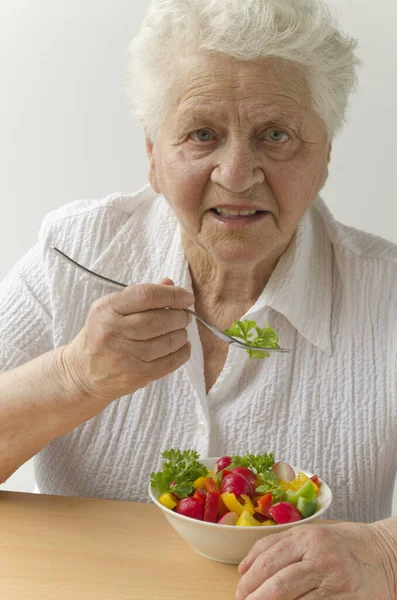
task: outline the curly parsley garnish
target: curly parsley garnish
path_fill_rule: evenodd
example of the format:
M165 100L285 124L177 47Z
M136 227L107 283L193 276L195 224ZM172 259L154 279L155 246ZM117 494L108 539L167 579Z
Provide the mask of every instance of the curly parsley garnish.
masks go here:
M151 486L163 493L172 491L180 498L186 498L193 492L193 483L198 477L207 476L208 472L207 468L199 462L199 454L193 450L180 451L180 450L171 449L163 452L161 457L166 460L163 463L163 470L159 472L155 472L151 473Z
M264 328L257 326L256 322L252 320L245 320L243 321L235 321L230 328L225 330L225 333L234 337L242 339L247 344L254 348L256 347L279 348L278 341L279 341L278 334L268 325ZM258 359L263 359L271 356L268 352L261 350L256 350L247 350L251 360L255 358ZM251 339L254 334L254 330L256 333L256 338Z
M249 469L253 471L257 475L265 473L270 471L271 467L275 464L274 455L271 453L260 455L247 453L243 456L232 456L232 464L227 468L230 469L236 467L244 467Z
M271 471L269 471L260 474L259 478L261 485L256 488L256 493L263 495L271 492L273 497L272 502L274 503L279 502L285 500L286 496L285 490L281 487L275 474Z

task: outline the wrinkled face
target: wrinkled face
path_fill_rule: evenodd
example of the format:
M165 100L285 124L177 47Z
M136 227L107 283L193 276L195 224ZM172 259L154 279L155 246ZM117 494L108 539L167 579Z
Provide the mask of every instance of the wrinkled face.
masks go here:
M150 162L150 181L155 190L162 193L173 209L181 225L183 243L209 254L218 263L255 265L272 257L279 257L289 244L304 213L325 183L330 152L330 146L323 121L314 111L308 87L302 73L297 66L275 59L269 59L260 63L237 62L225 57L213 55L197 55L185 59L178 67L170 109L154 141L146 140Z

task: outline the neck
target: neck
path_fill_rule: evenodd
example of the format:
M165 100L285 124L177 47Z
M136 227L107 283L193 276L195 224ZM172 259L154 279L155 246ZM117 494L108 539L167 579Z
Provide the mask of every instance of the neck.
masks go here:
M189 264L194 294L196 299L196 308L204 312L227 306L227 312L234 311L237 316L243 314L256 302L269 280L276 266L281 254L271 256L256 264L239 264L219 263L208 253L189 240L182 237L182 244Z

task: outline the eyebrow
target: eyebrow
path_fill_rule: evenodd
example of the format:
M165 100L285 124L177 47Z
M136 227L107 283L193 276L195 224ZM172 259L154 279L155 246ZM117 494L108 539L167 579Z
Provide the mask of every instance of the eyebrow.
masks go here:
M304 116L302 112L272 103L273 104L259 104L251 108L248 115L244 115L248 119L257 124L263 124L268 122L277 121L291 122L298 125L302 123ZM182 110L176 114L176 123L180 126L204 121L209 124L217 121L228 121L229 112L227 109L218 107L216 102L212 102L204 103L191 109L186 105Z

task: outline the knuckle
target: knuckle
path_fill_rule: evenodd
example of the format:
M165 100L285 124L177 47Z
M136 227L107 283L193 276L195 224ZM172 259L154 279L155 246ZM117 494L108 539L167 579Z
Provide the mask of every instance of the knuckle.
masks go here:
M169 370L172 371L176 370L178 368L188 360L190 356L190 344L185 344L181 349L173 353L168 356L168 361Z
M167 336L169 339L169 349L172 353L173 352L180 349L181 348L186 344L187 340L187 331L185 330L178 330Z
M154 303L156 296L155 289L152 285L148 284L139 284L134 287L135 293L138 301L145 305L149 307Z
M254 545L252 549L252 553L257 556L260 556L264 552L267 547L267 543L265 538L261 538L261 539L257 541Z
M102 322L98 331L99 337L101 341L105 344L107 344L113 339L114 339L116 333L113 325L107 322Z
M145 363L150 363L153 359L154 356L152 344L148 343L141 343L143 344L138 344L136 347L136 355L139 359Z
M271 576L273 572L273 565L271 560L267 555L266 553L263 553L259 555L257 559L258 567L260 571L262 576L264 576L267 580L267 578L272 577Z
M329 530L325 528L320 525L316 525L308 528L306 535L309 536L311 542L322 544L327 543L331 538L331 534Z
M167 331L170 325L170 315L168 315L166 311L158 313L158 314L155 318L154 322L156 326L157 331L163 332Z
M89 311L91 316L96 317L101 317L104 311L104 298L99 298L92 303Z
M280 577L274 577L269 580L267 585L268 587L267 595L266 596L268 600L282 600L287 597L290 591L290 584L288 584Z
M101 297L94 301L91 305L89 313L91 317L98 321L102 321L110 316L114 316L115 314L112 304L112 295L107 295L102 297Z

